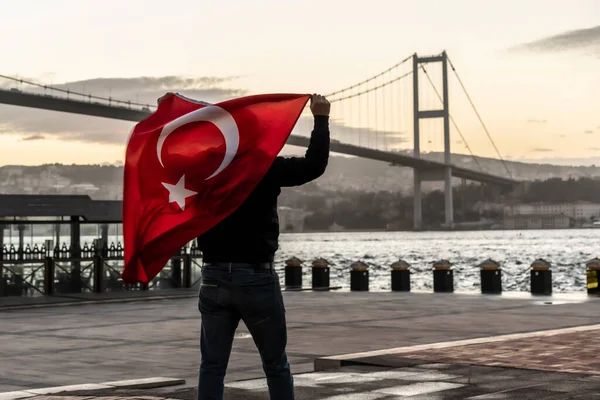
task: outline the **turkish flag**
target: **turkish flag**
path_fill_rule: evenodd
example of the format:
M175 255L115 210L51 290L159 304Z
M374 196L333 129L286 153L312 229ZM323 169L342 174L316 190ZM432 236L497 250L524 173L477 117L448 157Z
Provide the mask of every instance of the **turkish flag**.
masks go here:
M213 105L193 101L176 94L169 94L162 100L154 113L134 127L127 146L124 173L123 202L123 225L125 265L122 278L125 283L148 283L162 270L172 256L185 245L214 226L238 208L261 180L283 147L309 99L310 95L284 94L259 95L240 98Z

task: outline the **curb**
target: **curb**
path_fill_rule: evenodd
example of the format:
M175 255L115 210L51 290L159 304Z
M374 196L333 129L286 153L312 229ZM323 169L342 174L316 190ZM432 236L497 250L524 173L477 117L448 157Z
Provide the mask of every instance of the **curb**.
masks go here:
M292 288L285 288L281 291L286 292L292 292L313 291L324 291L337 290L342 289L342 286L333 286L331 287L314 288L310 287Z
M87 392L100 391L104 391L108 389L151 389L171 386L182 385L186 383L185 379L176 378L154 377L152 378L147 378L132 380L117 381L94 384L84 384L24 390L0 393L0 400L11 400L24 399L42 395L57 394L63 394L71 392L79 392L83 391Z
M448 348L455 347L497 342L521 339L525 338L553 336L563 334L590 331L600 329L600 324L590 325L531 332L514 334L484 337L480 338L427 344L385 349L358 353L354 353L325 357L316 358L314 362L314 371L324 371L334 369L338 369L344 366L355 364L359 362L364 363L365 358L381 356L393 356L427 350Z
M50 303L30 304L8 305L4 306L0 305L0 312L7 311L55 307L78 306L83 305L102 304L136 302L149 301L195 298L198 294L180 294L178 295L167 295L142 297L120 298L104 299L80 300L74 297L72 301L67 301Z

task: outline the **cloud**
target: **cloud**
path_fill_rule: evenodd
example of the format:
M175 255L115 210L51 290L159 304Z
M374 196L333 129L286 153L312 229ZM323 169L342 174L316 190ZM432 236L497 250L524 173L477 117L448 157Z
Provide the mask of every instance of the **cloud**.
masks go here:
M38 134L34 134L34 135L27 136L21 139L21 141L30 141L43 140L46 138L42 135Z
M553 149L545 148L534 148L530 150L532 151L530 152L551 152L555 151Z
M545 119L530 119L526 122L528 123L537 124L543 124L547 123L547 120Z
M105 98L111 98L117 100L128 101L155 106L158 98L167 92L179 92L189 97L210 102L218 101L245 93L245 90L237 88L228 88L224 86L234 81L240 77L197 77L165 76L161 77L104 78L98 78L54 84L53 88L72 91L69 97L77 99L87 99L88 94ZM11 88L16 87L24 91L49 94L66 97L66 93L24 84L17 84L9 80L0 80L0 88ZM73 93L85 94L83 97ZM25 80L32 81L36 80L23 78Z
M188 97L209 102L218 102L230 98L244 95L246 90L230 86L238 77L195 77L166 76L162 77L100 78L64 83L53 86L60 89L88 93L97 96L148 104L154 108L157 99L167 91L178 92ZM51 111L39 110L23 107L0 105L0 133L22 136L24 140L32 136L43 136L47 139L69 140L101 144L124 145L134 124L131 122ZM64 97L66 94L38 88L23 84L18 86L20 90L37 93L46 93ZM7 88L15 87L14 83L0 79L0 87ZM80 100L82 98L72 94L68 96Z
M510 50L517 51L553 52L573 50L596 50L600 49L600 26L595 27L575 30L565 32L530 42L521 44L514 47Z

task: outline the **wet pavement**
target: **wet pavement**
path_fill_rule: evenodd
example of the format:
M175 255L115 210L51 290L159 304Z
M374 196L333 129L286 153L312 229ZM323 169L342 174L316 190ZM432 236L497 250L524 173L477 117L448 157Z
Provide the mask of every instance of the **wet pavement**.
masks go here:
M598 332L569 334L544 341L525 338L514 345L497 343L449 347L442 350L424 350L380 357L380 365L346 366L336 378L320 379L331 375L313 374L315 358L352 353L586 325L598 323L598 299L581 296L532 297L527 295L485 296L473 294L309 292L290 292L284 294L289 328L289 356L296 379L298 398L374 398L462 398L469 389L472 396L505 391L517 384L532 384L530 389L520 386L520 390L535 390L537 398L564 398L566 392L547 388L552 382L563 388L575 388L586 396L592 396L586 390L600 382L593 372L596 364L581 362L598 354L594 339ZM198 337L200 324L196 297L138 302L85 304L74 307L50 307L0 312L0 392L15 391L55 386L163 376L187 379L187 386L181 389L170 388L166 391L108 393L104 396L158 396L178 398L193 397L199 361ZM245 326L241 325L235 340L226 381L229 398L266 398L263 374L258 354ZM499 393L487 398L530 398L509 396ZM394 378L383 378L383 372L392 370ZM442 374L428 377L422 369ZM546 372L523 369L545 367ZM557 372L564 371L579 371L585 374ZM438 391L422 392L434 387ZM353 397L360 392L364 397Z

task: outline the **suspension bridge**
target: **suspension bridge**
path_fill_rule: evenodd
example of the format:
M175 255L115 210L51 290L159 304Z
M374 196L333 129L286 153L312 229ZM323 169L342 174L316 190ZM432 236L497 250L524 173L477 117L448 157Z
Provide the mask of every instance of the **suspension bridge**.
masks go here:
M331 125L331 151L389 163L393 165L412 168L414 172L414 229L422 229L421 183L425 181L443 181L445 189L445 221L447 226L452 227L454 220L453 214L452 177L473 181L510 189L519 183L513 176L497 148L466 88L446 52L437 55L424 57L414 54L380 73L362 81L327 95L332 104ZM9 76L0 75L6 81L12 81L17 87L0 85L0 104L27 107L137 122L149 116L155 109L154 105L111 98L75 91L66 85L50 86ZM449 70L450 68L507 173L504 177L484 171L450 111L449 104ZM307 107L286 144L295 146L308 146L312 120ZM451 151L451 127L473 160L474 169L453 164ZM442 138L443 160L424 158L421 149ZM442 132L427 129L427 122L437 122ZM436 83L441 74L441 89Z

